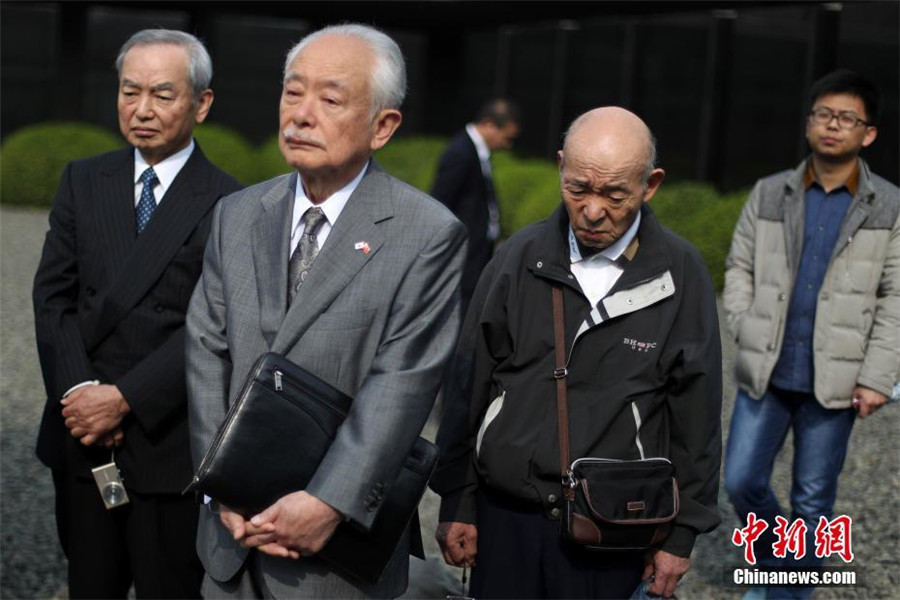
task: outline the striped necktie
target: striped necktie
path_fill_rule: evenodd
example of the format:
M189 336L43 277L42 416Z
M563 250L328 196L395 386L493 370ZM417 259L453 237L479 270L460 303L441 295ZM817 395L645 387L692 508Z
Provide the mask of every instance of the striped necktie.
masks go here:
M140 180L143 184L143 188L136 209L136 215L137 231L139 235L144 230L157 206L153 192L153 188L159 181L152 167L148 167L140 176Z

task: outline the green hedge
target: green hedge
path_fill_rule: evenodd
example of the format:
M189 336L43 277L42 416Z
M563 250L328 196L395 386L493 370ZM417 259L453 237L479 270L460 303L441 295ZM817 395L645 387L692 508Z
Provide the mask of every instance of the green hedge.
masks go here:
M286 164L278 146L278 137L274 135L269 138L258 148L256 156L257 164L258 181L263 181L290 172L291 168Z
M507 237L524 226L546 217L554 211L560 201L558 174L556 165L548 161L518 159L508 152L498 152L493 159L493 175L501 213L501 229L503 237Z
M42 206L49 206L52 202L63 168L70 161L95 155L122 147L123 143L119 136L103 128L83 123L49 122L20 129L6 138L0 150L0 199L3 203ZM257 172L256 150L246 142L241 135L226 127L214 124L202 124L195 129L195 136L208 158L243 183L250 184L262 179Z
M245 185L253 184L265 178L259 176L255 149L237 132L227 127L217 124L205 123L196 127L194 131L194 137L209 160Z
M387 172L427 193L430 189L433 183L439 158L447 143L446 139L424 136L400 137L393 139L383 148L375 154L375 159Z
M90 124L70 122L47 122L20 129L8 136L0 148L0 199L7 204L39 206L51 206L63 169L70 161L91 156L119 148L123 145L121 138L105 129Z
M668 183L664 182L651 202L651 206L662 224L689 240L701 253L717 290L721 291L724 284L724 267L734 228L749 191L743 191L720 196L713 187L706 184L689 182L683 183Z
M19 130L7 138L0 149L0 200L5 203L47 206L51 203L63 167L71 160L96 154L122 146L118 136L95 126L77 123L44 123ZM651 205L662 223L689 240L700 250L718 290L722 288L724 263L734 226L746 197L746 191L722 196L709 185L689 182L681 183L664 182ZM497 152L493 159L494 178L500 204L503 236L508 236L526 225L549 215L560 203L557 166L550 161L518 158L509 152ZM196 137L209 159L247 185L291 171L282 158L275 134L255 149L239 134L221 125L204 124L195 129ZM433 182L439 157L447 142L444 138L405 136L396 138L376 154L376 160L390 173L426 192Z

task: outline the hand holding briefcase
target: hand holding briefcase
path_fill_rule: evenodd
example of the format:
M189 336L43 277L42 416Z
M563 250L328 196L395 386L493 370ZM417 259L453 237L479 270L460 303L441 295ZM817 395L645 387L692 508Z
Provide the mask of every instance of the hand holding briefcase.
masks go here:
M247 517L257 514L286 494L304 489L316 471L352 404L350 397L278 354L266 353L257 360L236 400L230 408L187 491L201 492ZM414 514L436 465L438 450L432 443L418 437L396 480L390 487L371 530L363 531L346 522L341 524L318 556L346 575L371 583L377 581Z

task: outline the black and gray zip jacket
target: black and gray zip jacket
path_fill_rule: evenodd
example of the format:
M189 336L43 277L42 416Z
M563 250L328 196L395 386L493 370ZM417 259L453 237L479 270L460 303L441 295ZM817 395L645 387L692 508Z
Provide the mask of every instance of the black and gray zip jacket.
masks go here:
M718 524L717 498L721 452L721 351L715 296L705 265L694 247L662 227L645 204L637 236L625 254L624 271L609 293L592 307L571 272L567 240L569 221L563 205L547 219L529 226L508 240L487 266L478 283L444 387L444 417L438 439L443 458L431 485L442 497L440 520L477 523L474 497L478 486L542 507L549 519L559 516L560 474L554 369L551 287L559 284L564 290L571 459L587 456L620 459L667 457L675 466L682 504L673 531L661 548L676 555L689 556L697 533L708 532Z

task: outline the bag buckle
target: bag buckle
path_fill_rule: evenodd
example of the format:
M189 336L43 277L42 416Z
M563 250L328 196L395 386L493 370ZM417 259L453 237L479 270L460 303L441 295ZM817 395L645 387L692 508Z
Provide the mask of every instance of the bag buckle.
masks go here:
M563 488L575 489L577 487L577 483L576 479L572 470L568 470L565 475L562 476L561 481Z
M568 372L566 367L554 368L553 375L554 379L562 379L567 377Z

